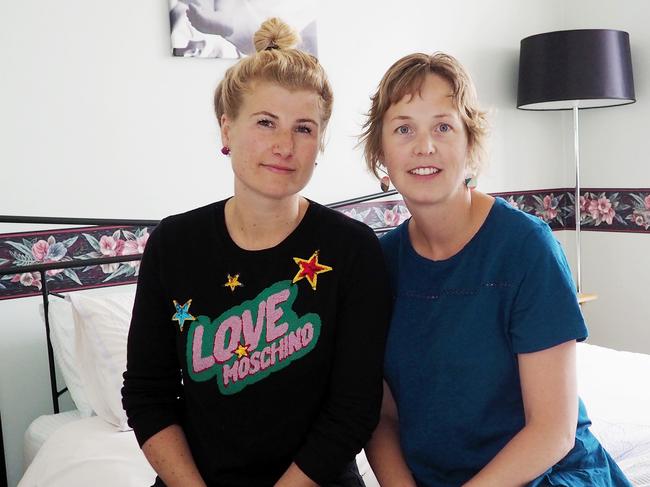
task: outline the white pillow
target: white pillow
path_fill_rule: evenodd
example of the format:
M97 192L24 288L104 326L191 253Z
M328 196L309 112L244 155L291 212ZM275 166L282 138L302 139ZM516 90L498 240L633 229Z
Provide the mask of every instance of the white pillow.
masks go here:
M79 357L80 375L92 408L96 414L123 431L129 430L126 415L122 407L121 399L122 375L126 368L127 340L134 298L134 293L116 293L93 297L74 292L70 297L75 323L77 356Z
M55 361L76 407L79 411L82 417L92 416L93 410L83 388L83 384L79 372L79 362L76 351L75 342L75 325L72 313L72 307L69 301L54 297L49 297L49 310L50 336ZM41 316L44 320L43 304L40 308Z

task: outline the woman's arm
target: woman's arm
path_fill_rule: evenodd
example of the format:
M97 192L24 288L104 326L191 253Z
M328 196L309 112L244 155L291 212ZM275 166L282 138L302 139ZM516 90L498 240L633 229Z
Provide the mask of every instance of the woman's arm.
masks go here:
M388 386L384 380L382 404L379 423L366 447L366 454L373 471L382 487L415 487L415 482L403 456L400 445L399 438L398 412L394 399Z
M526 423L524 428L508 442L505 446L478 474L465 484L465 487L503 487L524 485L536 478L563 458L574 447L578 412L578 400L577 396L575 339L535 353L519 353L518 360Z
M142 449L148 461L167 487L207 487L200 474L192 457L184 432L179 425L170 425L152 436L143 444Z
M175 350L179 326L171 319L175 311L167 294L163 277L166 261L162 258L167 247L162 243L166 224L164 219L149 237L141 263L127 346L127 363L122 391L124 407L137 440L147 459L163 481L170 487L181 486L205 487L193 459L184 432L180 425L179 412L182 408L183 394L180 365Z

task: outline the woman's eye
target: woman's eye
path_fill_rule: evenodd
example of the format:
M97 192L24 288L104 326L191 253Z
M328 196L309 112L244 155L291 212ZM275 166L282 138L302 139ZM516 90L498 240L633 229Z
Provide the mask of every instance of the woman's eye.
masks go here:
M296 131L301 133L310 134L312 133L312 128L308 126L304 125L301 125L296 128Z
M443 123L439 125L438 130L443 133L445 133L451 131L452 127L449 124Z
M265 127L271 127L273 126L273 122L271 120L267 119L262 119L257 122L257 124L262 126Z
M398 134L402 134L405 135L410 133L410 128L406 125L402 125L397 128L396 131Z

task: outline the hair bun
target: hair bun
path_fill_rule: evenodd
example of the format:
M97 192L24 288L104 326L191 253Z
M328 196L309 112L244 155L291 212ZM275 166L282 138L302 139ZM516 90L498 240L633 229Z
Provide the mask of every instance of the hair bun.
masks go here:
M295 48L301 40L300 37L294 29L277 17L273 17L263 22L260 27L254 35L253 40L257 52L269 49L286 49Z

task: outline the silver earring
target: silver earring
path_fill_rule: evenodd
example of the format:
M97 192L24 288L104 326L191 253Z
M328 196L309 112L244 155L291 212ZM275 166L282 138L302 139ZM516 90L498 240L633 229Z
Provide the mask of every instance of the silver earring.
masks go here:
M382 192L388 192L390 188L390 179L387 175L380 178L380 187Z
M468 187L471 191L471 189L475 189L477 186L478 180L477 176L469 175L471 176L466 177L465 182L464 180L466 187Z

